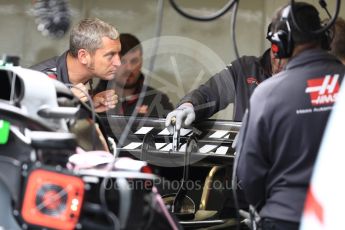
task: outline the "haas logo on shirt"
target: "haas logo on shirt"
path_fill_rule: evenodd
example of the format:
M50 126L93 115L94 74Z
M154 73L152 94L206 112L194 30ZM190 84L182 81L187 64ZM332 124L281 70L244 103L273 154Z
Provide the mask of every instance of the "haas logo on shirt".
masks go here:
M319 106L323 105L332 104L335 102L339 89L339 85L338 81L339 75L338 74L334 75L326 75L325 77L312 79L308 80L307 83L308 86L304 92L309 93L311 100L312 105L315 106Z

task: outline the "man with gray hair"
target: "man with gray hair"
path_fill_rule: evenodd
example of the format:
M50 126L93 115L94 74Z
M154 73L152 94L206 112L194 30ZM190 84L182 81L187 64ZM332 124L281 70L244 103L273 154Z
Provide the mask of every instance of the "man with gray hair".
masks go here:
M74 26L70 34L70 48L60 56L51 58L31 67L31 68L45 73L50 77L58 80L66 84L71 84L75 86L71 89L74 95L84 102L88 100L87 96L81 91L88 92L86 85L89 85L90 92L92 92L92 78L98 78L104 80L110 80L114 78L114 75L121 63L119 55L121 48L118 32L115 27L97 18L91 19L82 19L78 24ZM117 100L117 96L114 90L107 90L92 96L96 112L103 112L115 107Z

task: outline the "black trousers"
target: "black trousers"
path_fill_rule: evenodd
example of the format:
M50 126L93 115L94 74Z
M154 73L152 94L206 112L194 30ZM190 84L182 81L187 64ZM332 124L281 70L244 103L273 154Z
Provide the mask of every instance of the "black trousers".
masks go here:
M298 230L299 228L299 223L286 221L279 220L277 219L265 218L261 220L261 224L262 230Z

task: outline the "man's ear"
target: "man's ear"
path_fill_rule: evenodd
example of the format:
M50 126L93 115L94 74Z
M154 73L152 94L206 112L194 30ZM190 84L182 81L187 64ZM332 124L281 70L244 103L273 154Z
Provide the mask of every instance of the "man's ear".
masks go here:
M90 59L90 55L88 51L84 49L79 49L78 52L78 58L79 62L85 65L87 65L89 63Z

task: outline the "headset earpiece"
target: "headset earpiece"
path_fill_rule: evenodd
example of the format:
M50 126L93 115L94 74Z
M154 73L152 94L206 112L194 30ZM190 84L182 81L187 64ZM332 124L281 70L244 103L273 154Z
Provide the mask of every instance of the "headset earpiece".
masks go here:
M279 30L272 35L271 40L271 47L272 51L276 58L280 58L278 59L290 57L292 52L292 42L290 38L289 39L289 35L286 31L282 30Z
M284 28L279 29L277 32L273 33L271 37L270 36L271 46L272 52L274 53L275 57L280 59L283 58L287 58L291 56L293 48L293 42L292 38L291 29L288 19L290 12L291 5L290 7L290 5L283 9L282 14L280 21L281 22L282 22Z

